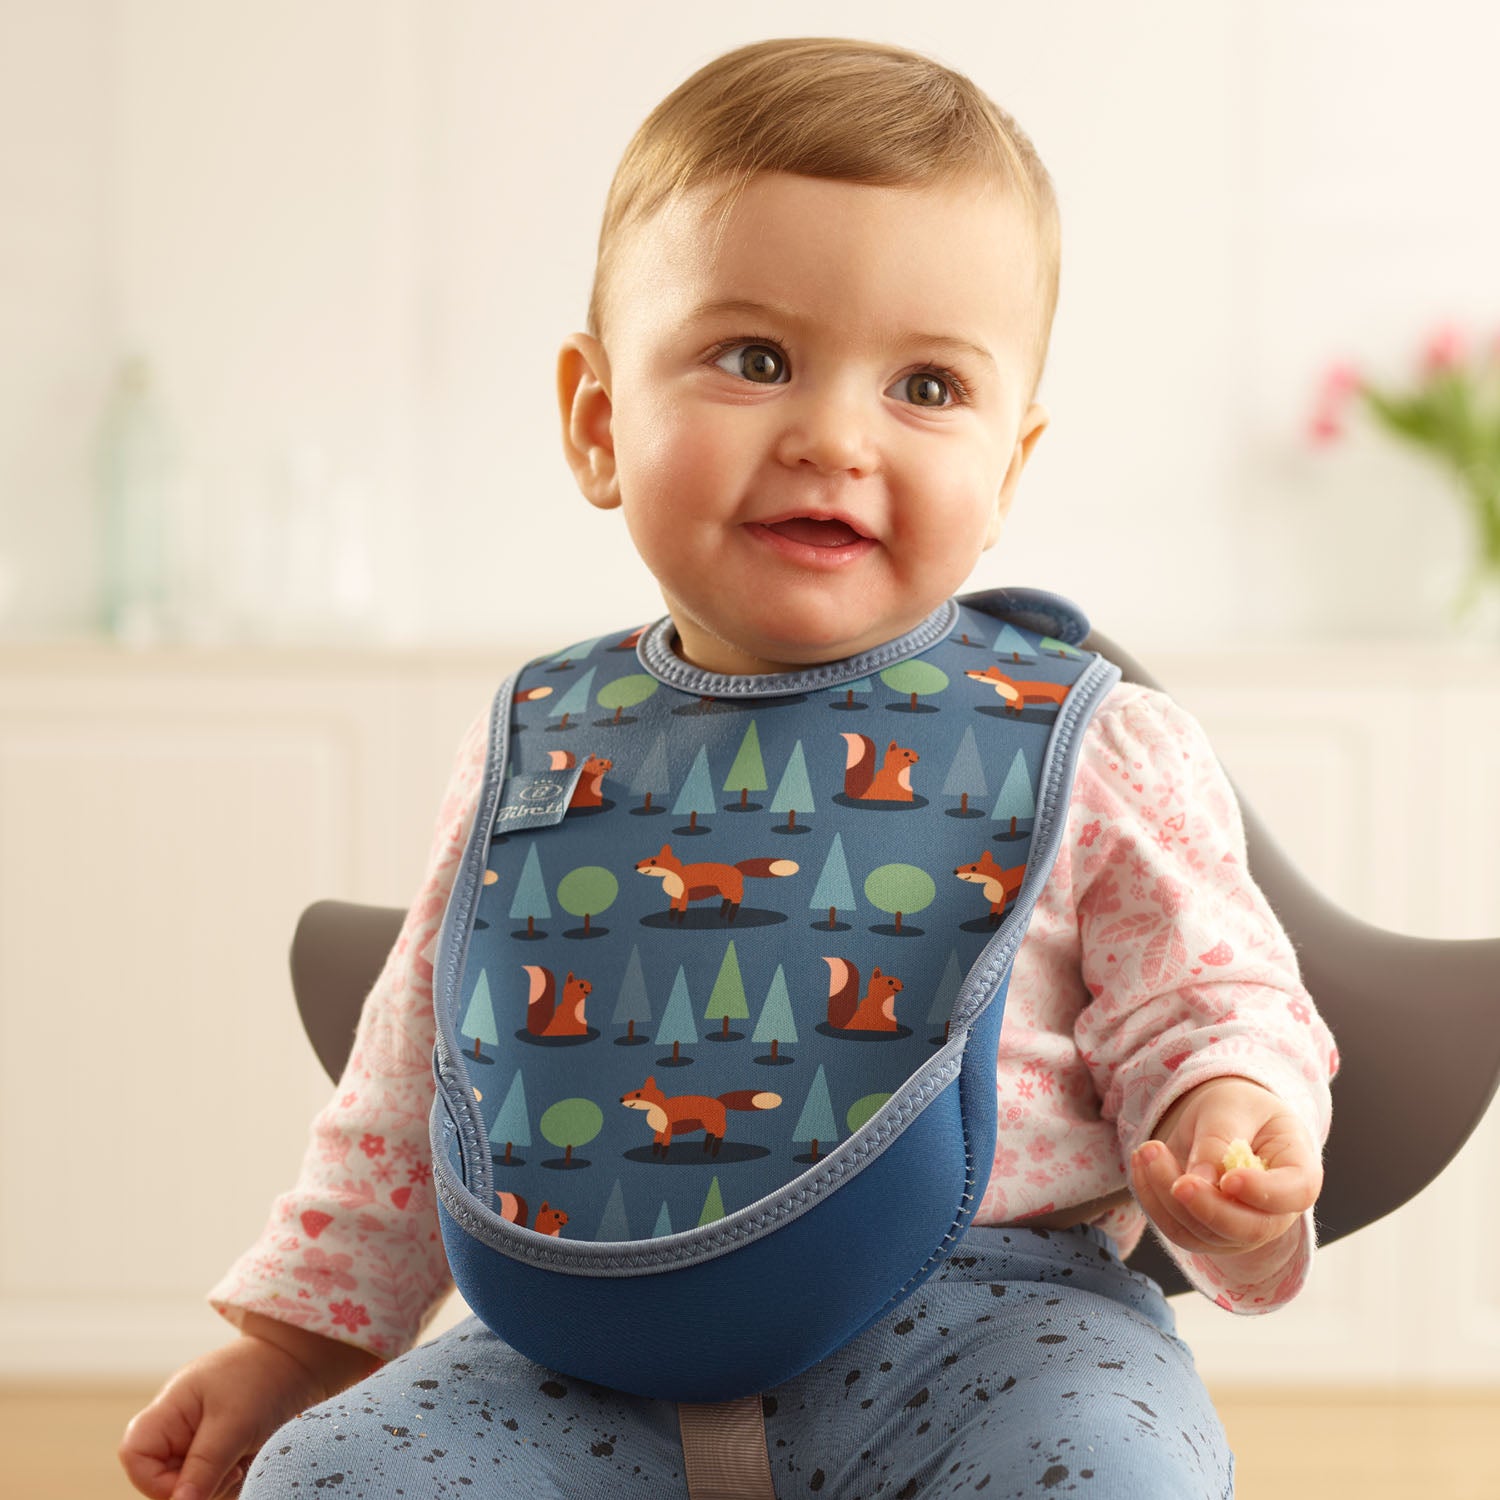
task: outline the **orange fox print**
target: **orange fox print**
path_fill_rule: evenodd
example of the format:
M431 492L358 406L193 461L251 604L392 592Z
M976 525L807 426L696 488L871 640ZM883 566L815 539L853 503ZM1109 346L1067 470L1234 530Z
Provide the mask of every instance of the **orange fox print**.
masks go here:
M689 901L719 896L721 900L720 915L731 921L741 905L745 878L781 878L796 874L800 867L795 861L782 858L751 858L731 864L719 862L685 863L674 854L669 844L664 844L658 854L639 861L635 867L638 873L660 878L669 900L669 912L674 920L683 921Z
M765 1090L741 1090L715 1096L697 1095L666 1096L650 1076L642 1086L621 1096L622 1106L645 1112L647 1124L653 1133L652 1155L665 1158L675 1136L704 1131L703 1150L716 1157L724 1136L727 1110L750 1112L774 1109L782 1103L781 1096Z
M955 874L960 880L980 885L990 903L989 919L992 925L998 925L1005 907L1018 893L1025 873L1026 865L1004 868L997 863L989 850L984 850L978 861L956 867Z
M1002 673L996 665L982 670L966 670L965 677L992 685L1007 707L1018 713L1029 703L1050 703L1061 705L1071 689L1071 684L1037 680L1016 680Z

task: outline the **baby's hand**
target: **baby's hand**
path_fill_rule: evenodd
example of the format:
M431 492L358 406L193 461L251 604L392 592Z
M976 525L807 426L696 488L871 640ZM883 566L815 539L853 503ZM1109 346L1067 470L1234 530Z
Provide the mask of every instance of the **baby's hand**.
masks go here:
M179 1369L146 1408L130 1420L118 1448L118 1457L133 1487L153 1500L208 1500L236 1494L260 1445L285 1422L379 1364L378 1360L348 1346L249 1314L246 1334ZM259 1326L269 1336L259 1337L247 1332L250 1326Z
M1157 1228L1171 1242L1187 1250L1219 1256L1236 1255L1259 1249L1286 1234L1316 1201L1324 1179L1319 1154L1300 1118L1276 1095L1245 1078L1213 1078L1186 1093L1162 1118L1155 1138L1136 1149L1131 1162L1132 1191ZM1236 1139L1248 1144L1265 1165L1222 1169L1223 1160Z

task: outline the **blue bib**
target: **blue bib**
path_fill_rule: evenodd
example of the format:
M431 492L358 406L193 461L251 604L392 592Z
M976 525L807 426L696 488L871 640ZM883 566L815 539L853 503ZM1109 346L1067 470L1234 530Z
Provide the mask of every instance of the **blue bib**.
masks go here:
M1080 645L1089 626L1073 605L1037 590L995 590L949 600L909 634L856 657L773 677L709 675L674 656L670 618L529 662L496 693L480 804L439 936L434 985L437 1031L432 1139L441 1228L457 1286L478 1316L515 1348L551 1368L637 1394L689 1402L721 1401L779 1384L846 1342L926 1279L960 1239L985 1189L995 1143L995 1062L1011 963L1059 846L1082 728L1120 673Z

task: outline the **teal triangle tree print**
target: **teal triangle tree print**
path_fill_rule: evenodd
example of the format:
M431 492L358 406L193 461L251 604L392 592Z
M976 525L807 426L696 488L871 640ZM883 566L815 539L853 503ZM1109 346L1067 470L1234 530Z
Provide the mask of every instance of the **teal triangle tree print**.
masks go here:
M753 1043L762 1044L769 1042L771 1050L769 1056L755 1060L775 1064L786 1060L779 1055L779 1043L795 1044L798 1039L793 1010L782 964L778 964L751 1039Z
M935 990L933 1002L926 1018L927 1022L934 1027L941 1024L943 1028L941 1035L932 1037L935 1042L944 1043L948 1040L949 1030L953 1009L961 988L963 975L956 950L951 950L942 976Z
M526 939L535 939L538 935L535 925L536 919L549 919L552 914L534 840L529 846L509 912L511 920L526 919Z
M497 1158L501 1165L512 1165L512 1147L530 1147L532 1140L522 1072L518 1068L488 1137L492 1146L504 1146L503 1155Z
M614 1182L594 1238L599 1241L625 1241L631 1238L622 1187L617 1177Z
M653 796L664 796L670 789L666 734L660 732L629 785L630 795L644 798L640 811L660 810L652 807Z
M819 1064L807 1097L793 1133L793 1143L798 1144L810 1144L810 1152L806 1157L800 1156L796 1160L815 1162L820 1158L820 1149L838 1140L836 1119L823 1065Z
M549 659L553 666L566 666L577 660L587 657L603 637L597 637L592 639L576 643L566 648L555 656Z
M1026 764L1024 753L1018 749L1013 759L992 813L992 819L1003 822L1008 821L1010 834L1016 835L1020 819L1034 819L1035 813L1031 777Z
M460 1029L462 1034L474 1038L473 1057L475 1061L486 1061L481 1052L481 1042L492 1047L497 1046L499 1041L488 979L486 970L482 968L472 991L466 1012Z
M853 913L856 906L856 897L844 853L840 834L834 833L829 852L819 876L810 904L814 910L827 910L827 926L830 931L835 929L838 911L842 909Z
M774 813L788 813L787 831L795 829L797 813L810 814L817 811L806 764L802 741L799 739L795 744L774 795L770 809Z
M653 1231L653 1237L661 1237L669 1235L673 1232L667 1203L663 1200Z
M1034 664L1038 656L1022 635L1011 625L1007 623L1000 630L991 648L997 655L1013 664Z
M972 726L967 726L951 762L942 790L944 796L961 798L959 813L965 815L969 813L968 802L969 796L984 797L988 790L984 775L983 766ZM982 813L976 811L975 816L982 817Z
M590 700L591 685L598 668L591 668L579 678L549 711L549 718L560 718L561 722L557 728L570 728L568 721L571 715L586 713Z
M684 1065L692 1060L681 1058L680 1049L682 1045L695 1045L698 1040L695 1018L683 967L679 964L668 1002L655 1038L657 1046L671 1044L673 1051L670 1059L661 1059L662 1065L675 1066Z
M690 814L690 822L686 832L697 832L697 820L700 815L706 816L715 813L717 808L710 772L706 747L700 747L691 769L680 793L672 809L673 815Z
M652 1019L649 996L645 982L638 946L633 944L626 966L617 1003L611 1018L613 1025L628 1027L624 1042L631 1043L645 1040L636 1036L635 1029L637 1022L646 1023Z

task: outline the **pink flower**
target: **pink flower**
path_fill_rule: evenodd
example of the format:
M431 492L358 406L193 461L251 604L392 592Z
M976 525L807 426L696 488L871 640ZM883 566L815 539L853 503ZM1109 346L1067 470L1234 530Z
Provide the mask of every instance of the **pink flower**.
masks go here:
M1461 365L1467 356L1466 338L1462 330L1454 324L1446 324L1441 326L1430 335L1422 356L1422 373L1429 377Z
M1339 362L1329 367L1324 376L1317 395L1314 409L1307 431L1308 440L1315 446L1324 445L1341 437L1343 433L1343 413L1350 397L1361 389L1363 383L1357 370L1350 364Z
M370 1159L385 1153L385 1142L383 1136L366 1133L360 1141L360 1148Z
M349 1272L353 1256L346 1254L330 1254L316 1248L309 1248L304 1256L304 1263L293 1271L295 1279L308 1283L319 1298L328 1295L335 1287L345 1290L353 1290L357 1284L356 1280Z
M334 1326L345 1326L353 1333L357 1333L360 1327L370 1325L371 1320L363 1304L355 1304L348 1299L336 1304L328 1304Z
M1080 835L1080 843L1085 847L1091 848L1101 831L1101 824L1097 819L1085 826Z

